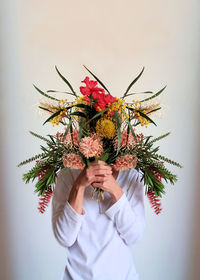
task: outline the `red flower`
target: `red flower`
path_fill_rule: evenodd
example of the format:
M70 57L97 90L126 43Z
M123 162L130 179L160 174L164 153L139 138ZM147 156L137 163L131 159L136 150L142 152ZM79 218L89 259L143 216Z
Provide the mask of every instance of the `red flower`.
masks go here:
M93 93L94 92L96 92L101 93L99 92L105 93L104 89L102 88L95 87L97 86L97 81L89 80L89 79L88 75L82 82L83 82L87 85L84 87L80 87L80 90L83 95L89 95Z
M48 205L52 196L53 192L51 188L52 187L47 187L49 188L45 190L44 194L40 196L39 201L39 205L37 209L38 209L40 213L44 213L46 209L45 209Z
M158 215L161 211L162 210L161 205L160 198L156 195L154 191L152 191L149 187L148 190L147 195L151 204L154 209L155 213Z
M89 80L89 79L88 75L82 82L83 82L87 85L84 87L80 87L80 90L83 95L85 95L83 99L83 100L88 102L89 104L90 102L90 98L87 96L91 95L93 99L97 101L94 107L96 110L97 111L104 110L106 109L108 105L113 104L111 103L116 102L116 98L109 94L105 95L105 90L102 88L97 87L97 81Z
M112 104L112 103L117 101L116 98L109 94L105 95L104 99L105 97L105 101L108 105L108 103Z

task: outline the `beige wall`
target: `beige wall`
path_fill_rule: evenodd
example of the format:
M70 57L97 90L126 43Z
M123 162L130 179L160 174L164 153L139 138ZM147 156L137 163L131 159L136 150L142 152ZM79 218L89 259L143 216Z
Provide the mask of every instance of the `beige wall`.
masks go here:
M42 126L43 119L37 115L37 103L39 97L31 84L36 84L45 90L50 88L65 89L65 85L59 79L54 69L55 64L67 76L77 90L86 74L83 64L87 66L102 79L114 95L120 96L144 65L146 68L143 76L136 86L136 90L157 90L167 84L162 100L164 107L162 118L157 120L158 128L150 127L146 133L158 135L168 131L172 132L171 136L161 142L161 152L185 165L183 171L170 167L179 176L179 182L174 186L167 186L167 196L162 198L163 212L159 216L155 216L146 197L145 201L147 226L143 240L133 247L133 255L141 280L195 280L199 279L200 244L199 201L200 192L199 187L199 98L200 19L199 14L200 2L195 0L141 1L93 1L72 1L6 0L2 3L1 16L2 25L1 34L1 123L2 127L1 156L1 181L2 185L0 198L1 242L0 279L12 280L59 279L64 266L66 256L65 249L59 246L53 236L51 228L51 206L43 216L37 212L38 197L33 193L34 185L24 185L21 180L21 175L28 167L16 169L17 163L39 151L40 142L29 135L27 131L31 130L45 135L51 131L51 125Z

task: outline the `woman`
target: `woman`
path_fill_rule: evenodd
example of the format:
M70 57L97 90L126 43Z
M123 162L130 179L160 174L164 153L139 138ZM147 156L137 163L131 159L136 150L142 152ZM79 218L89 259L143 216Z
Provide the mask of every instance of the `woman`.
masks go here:
M68 249L66 266L61 280L66 280L70 279L75 280L134 280L139 279L134 265L133 258L130 246L140 240L143 235L145 227L144 196L144 186L141 180L141 174L134 169L117 171L102 161L92 162L90 168L84 168L83 170L69 169L64 169L59 173L56 185L54 190L52 204L52 225L54 234L59 243ZM105 191L105 196L101 203L102 207L103 213L99 213L99 207L96 200L91 199L93 187L99 187Z

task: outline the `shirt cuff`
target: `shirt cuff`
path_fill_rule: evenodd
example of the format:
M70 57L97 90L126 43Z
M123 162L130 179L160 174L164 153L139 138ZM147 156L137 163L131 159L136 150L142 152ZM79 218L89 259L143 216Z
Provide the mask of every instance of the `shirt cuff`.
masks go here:
M75 211L75 209L71 206L69 202L67 201L65 208L65 211L72 220L77 223L82 222L82 220L83 220L85 216L85 213L84 208L82 212L84 214L81 214Z
M120 197L118 201L117 201L110 207L104 212L111 220L115 220L114 219L115 214L124 206L122 205L125 205L128 201L125 193L122 193L124 194Z

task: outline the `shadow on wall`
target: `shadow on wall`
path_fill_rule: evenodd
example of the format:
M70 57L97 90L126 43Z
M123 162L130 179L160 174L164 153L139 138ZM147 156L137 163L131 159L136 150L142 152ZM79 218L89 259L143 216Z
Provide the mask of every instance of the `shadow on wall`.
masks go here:
M193 280L199 280L200 278L200 145L198 145L196 149L197 153L197 157L198 159L196 163L193 163L197 165L195 167L194 165L196 177L195 184L195 194L193 194L194 200L194 204L192 207L194 212L192 226L193 224L193 228L191 230L191 242L189 260L190 260L188 266L188 275L186 279ZM200 143L200 126L197 126L198 131L197 132L197 136L199 140L197 143ZM198 116L196 116L199 121L198 123L200 123L200 113L198 110L197 112Z
M0 172L0 279L9 280L13 280L14 278L12 274L11 251L11 244L8 239L9 238L9 234L8 233L9 229L7 219L7 211L6 206L7 208L5 189L5 181L4 174L5 174L4 170L5 166L3 156L5 156L4 147L4 141L5 127L4 122L1 122L1 132L0 153L0 167L1 165ZM3 120L4 97L2 93L1 95L0 112L0 120ZM5 92L2 87L3 81L1 81L1 85L0 89L1 93ZM3 73L3 65L0 65L0 72Z

